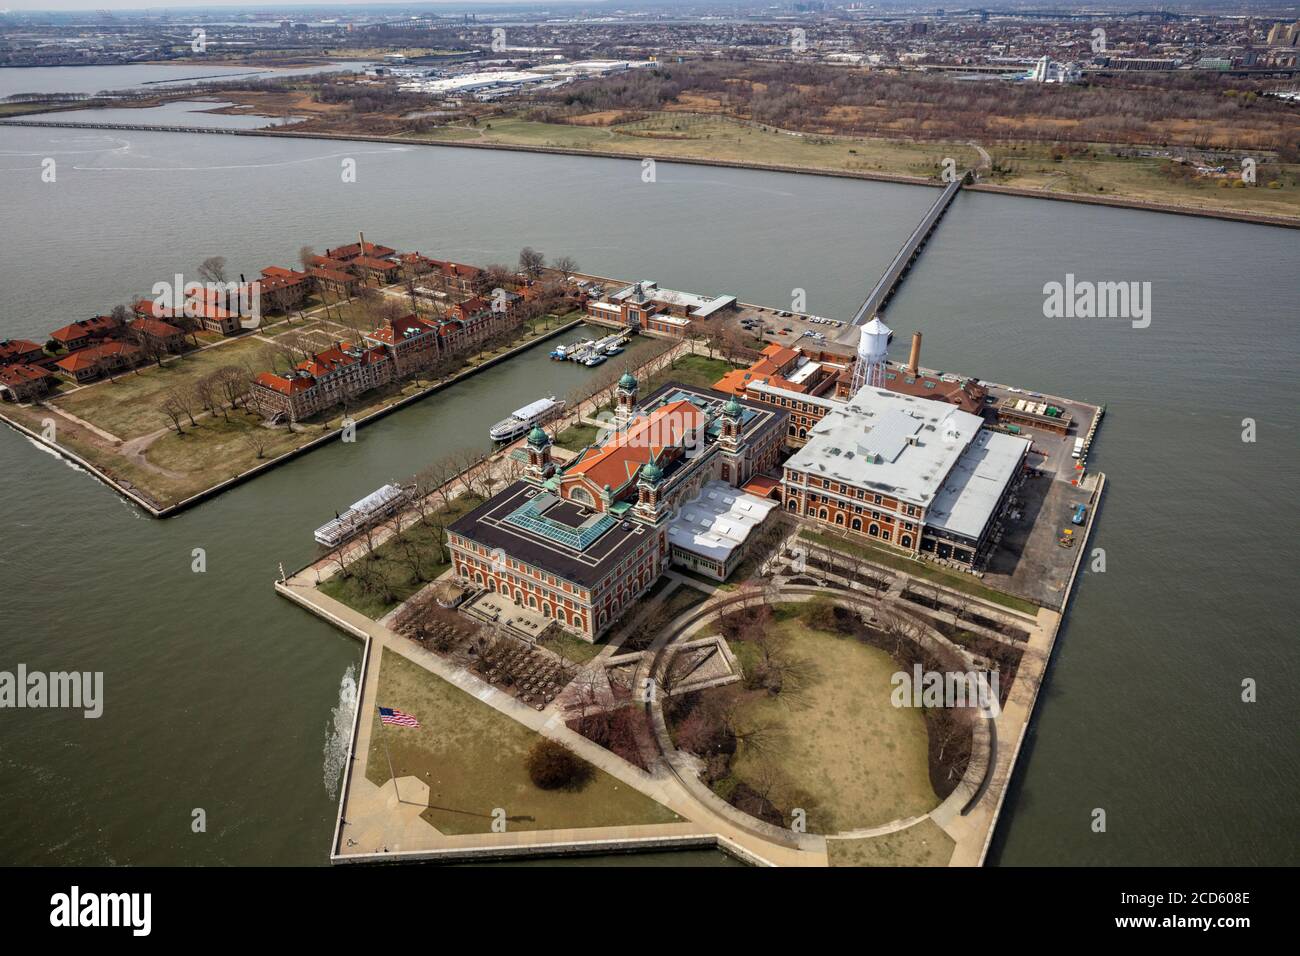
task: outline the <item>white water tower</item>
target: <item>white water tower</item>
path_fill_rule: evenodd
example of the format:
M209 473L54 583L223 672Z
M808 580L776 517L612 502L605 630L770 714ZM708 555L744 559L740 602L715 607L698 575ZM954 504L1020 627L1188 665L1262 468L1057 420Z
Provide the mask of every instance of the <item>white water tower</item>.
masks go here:
M885 388L888 344L892 331L878 317L874 317L862 327L852 381L851 389L854 395L866 385L881 389Z

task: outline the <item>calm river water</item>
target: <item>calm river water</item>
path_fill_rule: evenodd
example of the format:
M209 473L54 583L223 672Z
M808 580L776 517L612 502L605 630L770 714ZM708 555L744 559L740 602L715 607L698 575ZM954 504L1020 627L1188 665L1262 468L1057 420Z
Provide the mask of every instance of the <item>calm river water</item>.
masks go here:
M1093 462L1112 479L1095 545L1106 549L1107 571L1082 580L994 848L995 863L1295 863L1297 765L1296 482L1300 448L1290 394L1300 353L1297 234L1286 230L1030 200L962 194L886 315L904 349L911 329L925 331L925 364L1109 404ZM480 440L489 423L528 399L569 389L577 368L548 361L541 349L362 430L356 445L333 444L165 523L147 519L109 490L7 429L0 429L0 504L8 518L0 564L0 668L104 670L107 704L99 721L64 712L0 711L0 859L22 863L323 863L336 809L334 713L359 645L274 596L270 586L279 562L292 569L312 556L311 530L340 505L416 470L439 452ZM656 183L642 183L639 162L475 151L207 136L0 128L0 197L9 239L0 245L0 336L34 336L117 304L211 255L225 255L236 272L294 262L299 245L332 246L356 237L473 262L512 261L522 245L573 256L585 270L786 307L801 288L811 312L849 316L929 203L934 191L890 184L660 164ZM1045 320L1042 285L1065 277L1152 282L1153 320L1145 330L1119 320ZM1107 808L1109 833L1090 833L1092 808ZM209 833L190 834L193 807L208 811ZM207 549L208 573L190 573L192 548ZM1259 681L1258 703L1240 703L1242 679ZM1240 441L1244 417L1258 421L1258 442ZM57 182L40 181L43 158L57 160ZM356 160L356 183L341 182L343 160Z

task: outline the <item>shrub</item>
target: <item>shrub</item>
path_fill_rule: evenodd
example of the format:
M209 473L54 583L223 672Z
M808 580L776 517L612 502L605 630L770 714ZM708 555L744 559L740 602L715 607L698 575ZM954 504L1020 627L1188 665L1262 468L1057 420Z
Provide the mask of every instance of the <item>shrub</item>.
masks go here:
M526 765L531 781L542 790L579 789L591 779L593 768L565 746L545 737L534 744L526 759Z

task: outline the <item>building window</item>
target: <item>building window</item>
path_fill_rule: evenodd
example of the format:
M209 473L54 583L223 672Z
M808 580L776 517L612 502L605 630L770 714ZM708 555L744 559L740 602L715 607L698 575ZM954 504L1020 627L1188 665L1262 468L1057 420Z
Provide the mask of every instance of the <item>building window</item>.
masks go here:
M853 518L850 525L851 530L859 532L861 531L861 520L858 518Z
M912 540L911 536L906 534L901 537L900 542L902 546L910 548L912 544Z
M878 524L873 523L868 527L868 532L871 536L875 537L879 536L880 530Z

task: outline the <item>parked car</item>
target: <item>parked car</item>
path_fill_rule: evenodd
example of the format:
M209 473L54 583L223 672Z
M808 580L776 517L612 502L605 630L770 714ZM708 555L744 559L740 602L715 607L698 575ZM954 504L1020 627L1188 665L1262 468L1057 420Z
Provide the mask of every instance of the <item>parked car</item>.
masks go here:
M1076 504L1071 520L1074 525L1082 525L1086 519L1087 513L1087 507L1083 504Z

